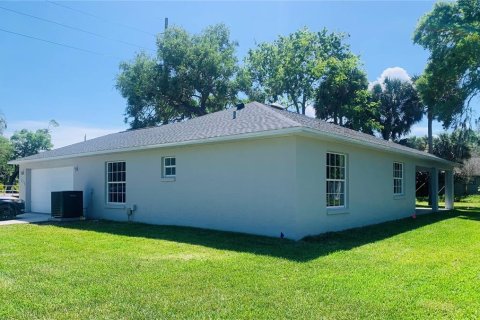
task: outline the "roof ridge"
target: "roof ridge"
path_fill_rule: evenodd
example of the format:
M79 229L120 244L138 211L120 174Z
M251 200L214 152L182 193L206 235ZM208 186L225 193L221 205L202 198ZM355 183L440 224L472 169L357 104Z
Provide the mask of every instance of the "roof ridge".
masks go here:
M263 103L262 103L255 101L250 103L259 105L266 110L268 110L268 112L292 125L298 127L303 127L304 125L277 112L271 107Z

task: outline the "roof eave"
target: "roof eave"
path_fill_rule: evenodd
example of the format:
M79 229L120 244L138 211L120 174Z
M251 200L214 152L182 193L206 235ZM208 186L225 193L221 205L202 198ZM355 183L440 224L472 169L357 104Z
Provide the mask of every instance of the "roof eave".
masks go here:
M408 151L373 143L364 140L351 138L333 133L318 130L306 127L290 127L281 129L256 132L209 138L204 139L188 140L186 141L135 147L101 151L89 152L78 154L53 157L36 159L19 159L7 162L16 165L29 163L76 158L98 155L154 149L159 148L174 147L181 146L223 142L253 138L257 138L279 136L293 134L301 134L327 138L348 143L357 144L367 147L388 152L401 154L412 157L428 161L432 161L452 167L459 166L459 164L427 154L424 155Z
M59 160L83 157L98 155L110 154L126 152L146 150L160 148L194 145L211 143L224 142L235 140L242 140L252 138L262 138L287 135L296 133L300 131L300 127L289 127L280 129L256 132L239 134L224 136L176 142L143 146L99 151L81 153L77 154L45 158L29 159L22 158L10 161L7 163L16 165L55 160Z
M438 162L452 167L459 166L460 164L453 162L437 157L433 155L426 154L424 155L409 151L386 146L369 142L364 140L356 139L332 133L305 127L302 127L302 132L308 135L313 135L317 136L330 138L337 141L348 142L348 143L357 144L379 150L402 154L408 156L425 160Z

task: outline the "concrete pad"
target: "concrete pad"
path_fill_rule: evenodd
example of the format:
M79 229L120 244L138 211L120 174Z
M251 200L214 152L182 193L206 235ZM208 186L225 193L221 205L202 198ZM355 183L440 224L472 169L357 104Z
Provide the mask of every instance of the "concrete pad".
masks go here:
M438 208L438 210L434 211L432 208L428 207L417 207L415 211L416 214L420 215L424 214L428 214L443 211L449 211L448 209L442 208Z
M32 213L26 213L19 215L14 219L10 220L6 220L0 221L0 226L6 225L21 224L36 223L43 222L47 222L51 218L50 215L46 214Z

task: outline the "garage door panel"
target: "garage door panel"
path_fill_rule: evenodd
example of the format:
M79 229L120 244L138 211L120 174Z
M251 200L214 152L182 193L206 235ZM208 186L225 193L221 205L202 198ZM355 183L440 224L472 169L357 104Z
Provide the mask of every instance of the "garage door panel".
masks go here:
M51 192L56 191L69 191L73 190L73 167L59 167L61 168L33 169L31 172L31 211L41 213L51 213Z

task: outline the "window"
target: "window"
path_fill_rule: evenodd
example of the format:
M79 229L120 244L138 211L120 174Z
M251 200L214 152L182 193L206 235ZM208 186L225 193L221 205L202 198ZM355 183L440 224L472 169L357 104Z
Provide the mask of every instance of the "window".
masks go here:
M126 203L126 162L107 162L107 203Z
M176 158L174 157L164 157L163 160L163 177L166 178L175 177L176 175Z
M326 153L326 201L327 207L345 207L346 174L346 157L344 154L330 153Z
M395 162L393 164L393 187L394 195L402 195L403 193L403 163Z

